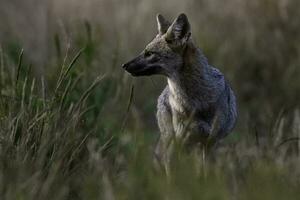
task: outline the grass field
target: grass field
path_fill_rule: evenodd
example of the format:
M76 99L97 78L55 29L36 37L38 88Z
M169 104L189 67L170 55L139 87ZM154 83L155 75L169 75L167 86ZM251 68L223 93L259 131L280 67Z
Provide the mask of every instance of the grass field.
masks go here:
M122 1L89 0L85 2L68 0L39 3L32 0L25 3L3 0L0 5L0 199L18 199L22 200L37 199L73 200L80 199L202 199L206 200L233 199L293 200L300 198L300 112L299 108L300 86L300 23L299 4L297 0L255 0L250 2L234 0L224 2L213 0L163 1L132 0ZM179 153L173 164L170 177L166 177L164 171L156 168L153 162L153 149L159 136L155 116L156 100L166 83L163 77L132 78L121 69L121 64L139 53L157 32L155 18L158 11L170 19L182 12L188 14L192 27L192 36L213 64L222 70L237 94L239 107L238 124L230 136L226 138L215 152L204 160L199 155Z

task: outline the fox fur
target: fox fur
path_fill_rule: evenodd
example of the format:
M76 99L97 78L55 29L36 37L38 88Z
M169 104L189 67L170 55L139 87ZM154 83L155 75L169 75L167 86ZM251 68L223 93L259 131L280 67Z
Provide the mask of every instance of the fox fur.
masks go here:
M167 85L159 97L157 107L157 121L161 133L159 141L156 148L156 153L159 158L166 160L172 148L173 139L179 141L184 141L184 145L188 148L193 147L200 143L207 144L209 140L216 142L228 135L235 126L237 115L236 98L231 88L221 72L209 64L207 59L199 48L192 42L190 25L186 14L181 14L171 23L159 14L157 15L158 33L157 35L136 58L123 65L124 69L134 76L148 76L158 74L167 77Z

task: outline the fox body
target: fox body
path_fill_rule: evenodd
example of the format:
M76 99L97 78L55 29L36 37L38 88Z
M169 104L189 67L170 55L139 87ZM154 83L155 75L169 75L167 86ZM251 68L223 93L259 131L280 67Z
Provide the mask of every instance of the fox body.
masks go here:
M235 124L237 116L236 100L234 94L229 85L220 71L210 65L200 49L195 46L191 38L191 30L186 14L181 14L171 23L164 19L161 15L157 15L158 33L156 37L146 47L142 53L132 60L122 66L124 69L134 76L147 76L157 74L166 76L167 80L167 85L159 97L157 107L157 119L161 135L156 150L157 155L161 158L164 158L172 148L172 139L184 140L187 147L192 147L199 143L206 144L210 137L217 141L225 137L233 128Z

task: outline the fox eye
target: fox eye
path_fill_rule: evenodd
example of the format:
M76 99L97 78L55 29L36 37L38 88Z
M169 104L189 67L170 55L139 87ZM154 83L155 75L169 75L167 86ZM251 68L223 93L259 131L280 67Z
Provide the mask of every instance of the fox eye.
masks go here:
M166 40L167 44L171 44L172 42L173 41L169 39L165 39L165 42Z

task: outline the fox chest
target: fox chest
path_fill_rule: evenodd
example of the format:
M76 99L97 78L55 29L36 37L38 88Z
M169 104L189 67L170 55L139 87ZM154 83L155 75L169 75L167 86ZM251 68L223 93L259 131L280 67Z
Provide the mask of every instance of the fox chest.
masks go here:
M195 120L192 113L192 108L183 101L185 100L179 99L175 99L174 97L170 96L169 98L169 102L171 109L172 119L172 123L176 136L179 136L183 134L183 132L187 131L187 127L193 126Z

